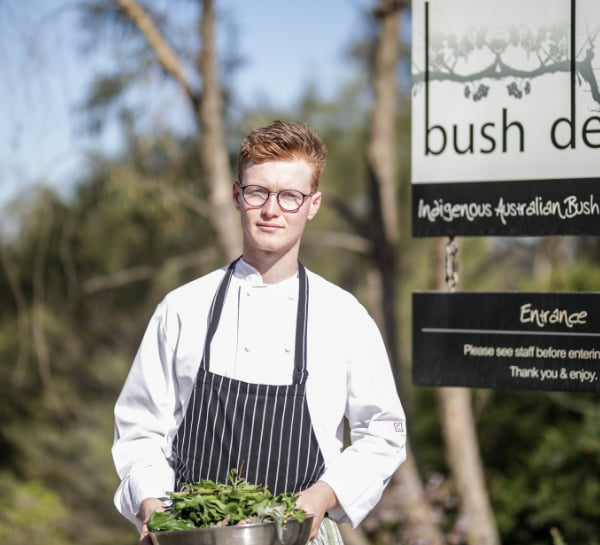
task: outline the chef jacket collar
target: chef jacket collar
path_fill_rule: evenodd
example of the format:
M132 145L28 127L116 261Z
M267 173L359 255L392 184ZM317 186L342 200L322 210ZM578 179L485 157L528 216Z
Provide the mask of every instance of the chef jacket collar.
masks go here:
M259 271L251 265L240 258L236 264L234 272L235 277L242 283L247 283L254 287L273 287L287 291L287 295L289 299L296 299L298 292L298 272L289 278L275 284L265 284Z

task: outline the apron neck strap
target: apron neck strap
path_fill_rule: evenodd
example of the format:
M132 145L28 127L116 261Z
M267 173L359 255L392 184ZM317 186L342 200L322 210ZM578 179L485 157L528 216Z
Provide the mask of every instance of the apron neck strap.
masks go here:
M217 290L212 302L208 317L208 325L201 366L204 366L208 371L210 360L210 346L219 323L226 294L236 265L241 257L233 261L229 266Z
M295 354L293 378L293 384L304 383L308 375L307 368L307 331L308 297L309 293L307 276L305 267L298 261L299 287L295 342ZM241 257L233 261L229 266L221 282L213 299L208 319L209 320L202 358L200 367L206 370L210 370L210 347L219 323L225 298L237 263Z
M295 358L293 380L294 384L305 382L308 374L307 369L307 331L308 303L309 287L305 267L298 261L299 290L297 316L296 325L295 350Z

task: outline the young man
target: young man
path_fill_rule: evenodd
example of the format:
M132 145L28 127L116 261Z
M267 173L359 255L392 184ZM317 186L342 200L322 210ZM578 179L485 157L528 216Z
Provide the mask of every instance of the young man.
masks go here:
M206 479L222 482L233 467L250 482L267 485L273 493L298 492L297 506L315 516L311 538L326 544L330 535L340 538L331 520L357 525L377 503L392 474L405 458L406 429L402 406L397 396L385 348L375 323L352 295L302 267L297 258L306 223L317 215L322 197L319 187L326 161L326 150L319 138L307 125L278 122L251 132L241 145L237 180L233 185L233 202L240 213L243 236L243 251L241 259L170 292L155 310L115 408L115 441L112 453L121 482L114 499L118 510L139 527L144 541L150 514L163 508L160 498L185 483ZM352 444L343 450L344 417L348 422Z

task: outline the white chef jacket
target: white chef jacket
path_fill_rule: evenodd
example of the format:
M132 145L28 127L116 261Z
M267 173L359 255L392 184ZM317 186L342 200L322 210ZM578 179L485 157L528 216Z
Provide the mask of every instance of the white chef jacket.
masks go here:
M404 412L396 391L387 354L378 328L363 306L348 292L307 270L309 287L307 364L308 374L306 395L314 431L324 459L326 469L320 480L328 482L340 502L329 514L334 520L357 525L377 503L392 474L405 459L406 426ZM163 497L174 488L174 471L170 464L172 442L186 411L202 355L210 305L226 268L222 268L184 285L169 293L158 305L149 323L115 408L115 439L112 451L115 465L121 481L114 498L117 509L140 528L141 521L137 515L142 500L148 497ZM211 372L247 382L270 384L291 384L294 359L298 281L297 275L278 284L264 284L257 270L242 260L237 263L225 301L219 325L211 346ZM344 416L349 422L351 445L343 450Z

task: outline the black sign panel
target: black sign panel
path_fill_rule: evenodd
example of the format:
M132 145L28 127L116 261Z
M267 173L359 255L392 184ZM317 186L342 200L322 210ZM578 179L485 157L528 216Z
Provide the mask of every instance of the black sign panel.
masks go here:
M577 235L596 234L600 232L600 183L600 179L572 180L525 181L412 184L413 220L413 236L440 236L453 235L512 236Z
M419 386L457 386L495 389L600 392L600 293L532 293L414 292L413 297L413 383Z

